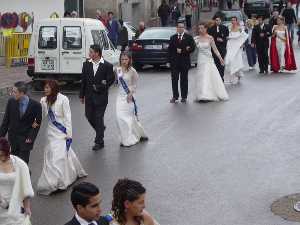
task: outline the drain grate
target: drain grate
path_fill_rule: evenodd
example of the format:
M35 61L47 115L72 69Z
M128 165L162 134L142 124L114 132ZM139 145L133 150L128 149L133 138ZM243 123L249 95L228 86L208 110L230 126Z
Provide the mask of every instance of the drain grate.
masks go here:
M286 220L296 222L300 222L300 212L298 212L294 209L294 205L299 201L300 201L300 193L296 193L296 194L289 195L281 198L275 201L271 206L271 210L274 214L279 216Z

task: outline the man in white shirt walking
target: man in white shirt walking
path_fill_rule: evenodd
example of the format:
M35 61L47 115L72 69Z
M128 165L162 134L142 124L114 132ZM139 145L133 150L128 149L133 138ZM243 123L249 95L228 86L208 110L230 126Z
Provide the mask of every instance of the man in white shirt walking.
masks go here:
M108 90L110 86L114 83L115 77L113 71L113 66L109 63L104 60L102 56L102 50L99 45L90 45L90 60L85 62L84 62L82 70L82 80L80 94L80 99L83 104L85 104L85 113L86 117L96 133L95 144L93 148L94 151L101 150L104 146L104 132L105 128L104 123L104 115L108 102Z

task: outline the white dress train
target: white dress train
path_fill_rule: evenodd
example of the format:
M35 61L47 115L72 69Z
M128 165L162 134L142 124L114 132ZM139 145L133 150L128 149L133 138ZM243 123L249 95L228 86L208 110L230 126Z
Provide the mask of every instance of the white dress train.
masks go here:
M248 36L244 31L235 31L237 32L230 31L229 37L227 44L227 53L225 59L225 75L224 77L225 83L236 83L243 75L244 62L243 61L243 51L242 47L246 40L247 40Z
M221 78L218 70L216 66L212 55L211 48L212 48L210 42L206 41L200 41L198 37L195 37L195 40L198 50L197 71L194 76L193 89L193 97L195 101L199 101L204 100L211 101L228 100L229 98L223 82Z
M119 81L119 87L117 99L116 104L116 113L117 123L121 141L121 144L127 147L137 144L141 138L148 138L140 122L134 112L134 106L133 102L127 103L127 95ZM135 69L131 67L128 72L122 73L117 76L122 76L128 87L130 91L134 94L136 91L138 75ZM116 70L120 72L120 67Z
M66 147L66 135L56 127L52 123L48 116L48 106L46 101L46 97L41 98L41 103L43 111L43 115L48 122L47 127L46 140L44 152L44 163L42 172L37 184L38 193L41 194L48 195L57 190L65 190L70 185L78 179L76 178L87 176L87 174L83 168L71 146L67 152ZM51 107L54 114L57 122L61 123L67 130L68 137L72 137L71 112L70 110L69 99L65 96L59 93L55 102Z

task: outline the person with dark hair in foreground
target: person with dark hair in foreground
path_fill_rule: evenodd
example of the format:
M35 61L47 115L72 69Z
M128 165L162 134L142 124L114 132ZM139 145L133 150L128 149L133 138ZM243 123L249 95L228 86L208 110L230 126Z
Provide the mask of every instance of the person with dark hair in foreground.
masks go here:
M44 163L42 172L37 185L38 193L41 194L48 195L58 190L64 190L75 181L76 181L78 177L82 177L87 176L71 146L72 140L72 129L71 112L68 98L59 92L59 87L57 82L53 80L50 80L46 82L44 89L45 95L41 100L41 103L43 111L43 115L47 121L47 127L46 140L44 154Z
M102 208L101 207L102 197L98 187L91 183L84 182L74 186L71 193L71 201L74 208L76 212L72 220L64 225L108 225L108 223L104 217L101 217Z
M27 94L28 88L26 82L16 82L12 90L12 95L15 97L9 99L6 108L4 116L0 130L0 137L5 137L8 132L8 139L10 143L11 147L12 154L19 157L23 160L28 164L29 162L30 152L33 148L34 143L38 133L42 119L42 109L40 103L30 98Z
M127 224L146 225L159 225L155 220L149 213L145 211L145 204L146 190L141 183L136 181L124 178L126 179L120 179L114 187L113 190L112 214L105 217L110 223L110 225L123 225Z
M102 56L102 50L99 45L91 45L89 54L90 56L90 60L83 63L82 74L82 79L80 92L79 96L82 103L85 104L85 114L90 124L96 132L95 144L92 150L96 151L104 148L104 132L105 128L104 123L104 115L108 102L108 93L109 87L113 84L115 80L115 76L113 70L113 65L104 60Z

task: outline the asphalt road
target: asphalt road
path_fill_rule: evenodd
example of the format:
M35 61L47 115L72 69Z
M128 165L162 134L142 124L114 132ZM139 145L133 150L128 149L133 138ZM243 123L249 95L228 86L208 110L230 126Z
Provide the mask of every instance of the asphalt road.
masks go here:
M226 102L207 103L203 104L195 103L190 100L187 104L172 105L168 102L171 95L169 71L164 69L157 71L150 69L140 73L141 77L138 88L137 99L140 112L140 118L150 138L149 142L139 144L129 149L120 149L115 118L115 109L116 89L111 89L108 109L106 113L105 121L107 128L105 135L105 149L99 152L92 152L94 134L84 116L84 108L79 101L77 95L78 88L73 88L71 93L67 93L70 98L73 121L73 147L89 175L86 180L96 183L101 188L103 195L103 213L109 212L112 195L112 188L118 178L127 177L141 181L147 189L147 208L162 225L289 225L297 223L288 222L272 214L269 208L273 201L285 195L300 192L300 174L299 170L300 160L299 138L300 124L300 74L279 74L259 75L254 72L247 72L239 85L227 87L231 99ZM70 190L50 197L36 196L32 203L33 225L61 225L72 217L73 211L69 200ZM32 180L35 187L42 168L43 158L44 128L42 127L31 158ZM37 99L41 98L41 93L33 93L32 96ZM0 108L3 112L5 100L2 99ZM190 73L191 78L195 72L194 68ZM297 62L300 67L299 56ZM300 53L298 48L295 53Z

